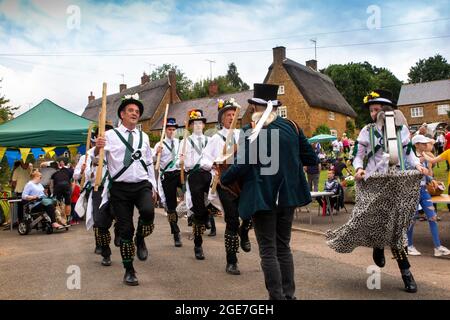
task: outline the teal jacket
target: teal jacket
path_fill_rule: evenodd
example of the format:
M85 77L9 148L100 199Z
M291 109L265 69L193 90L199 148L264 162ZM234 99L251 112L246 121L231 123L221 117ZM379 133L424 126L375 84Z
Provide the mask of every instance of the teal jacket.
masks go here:
M297 207L306 205L311 202L310 190L302 167L316 165L320 162L317 156L301 130L297 131L292 123L284 119L278 117L267 126L267 142L263 143L261 132L259 136L252 144L256 144L258 152L255 161L249 162L250 156L250 143L247 137L251 129L250 125L243 127L240 136L239 151L234 163L221 175L221 184L228 185L237 180L241 182L241 191L239 201L239 213L242 219L250 219L257 211L270 211L277 207ZM279 169L274 173L269 175L261 173L262 168L271 166L273 160L269 164L261 158L260 154L272 157L278 156ZM279 145L278 154L272 155L271 146L271 138L274 130L278 130L279 138Z

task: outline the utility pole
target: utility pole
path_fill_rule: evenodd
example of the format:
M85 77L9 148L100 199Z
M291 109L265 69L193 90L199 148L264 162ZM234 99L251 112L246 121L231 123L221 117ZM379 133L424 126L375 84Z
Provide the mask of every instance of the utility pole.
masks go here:
M117 74L122 77L122 83L125 83L124 78L124 74Z
M149 76L151 74L151 70L152 68L150 67L155 66L157 66L155 64L147 62L144 63L148 64L149 68Z
M315 38L309 40L314 43L315 57L316 62L317 60L317 39Z
M208 61L210 65L210 81L212 81L212 63L216 63L216 61L207 59L205 60Z

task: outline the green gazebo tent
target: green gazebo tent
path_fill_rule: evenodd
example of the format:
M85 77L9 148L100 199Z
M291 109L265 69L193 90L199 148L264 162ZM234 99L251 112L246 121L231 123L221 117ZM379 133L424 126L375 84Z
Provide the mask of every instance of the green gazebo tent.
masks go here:
M48 99L45 99L30 110L12 120L0 125L0 147L23 148L29 148L81 144L85 144L86 142L88 128L91 121L75 114L59 106Z

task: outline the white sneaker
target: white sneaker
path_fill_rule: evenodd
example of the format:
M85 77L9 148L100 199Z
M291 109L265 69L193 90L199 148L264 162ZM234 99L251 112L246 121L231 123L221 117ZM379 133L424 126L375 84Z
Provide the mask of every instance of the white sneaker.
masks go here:
M450 250L447 248L441 245L440 247L434 249L434 256L437 257L443 256L450 255Z
M414 256L418 256L422 254L413 246L408 246L408 255ZM436 251L435 252L436 254Z

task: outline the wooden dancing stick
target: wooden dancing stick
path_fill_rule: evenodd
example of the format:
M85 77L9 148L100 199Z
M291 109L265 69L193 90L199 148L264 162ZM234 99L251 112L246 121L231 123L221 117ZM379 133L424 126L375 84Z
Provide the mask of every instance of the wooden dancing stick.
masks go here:
M99 115L99 124L98 137L104 137L105 130L106 116L106 106L107 98L106 94L107 90L107 84L103 82L102 95L102 106L101 111ZM96 177L95 181L94 190L97 192L102 180L102 175L104 160L104 154L105 152L103 147L99 151L99 156L98 165L96 173Z
M189 131L188 129L189 117L190 111L188 111L185 120L185 129L183 137L183 144L182 151L183 159L180 159L180 180L182 185L186 184L185 183L184 164L184 159L186 151L186 147L187 137Z
M86 149L84 163L85 168L87 164L88 155L88 152L91 146L91 141L93 125L95 124L91 123L90 124L88 130L86 145ZM84 171L81 180L81 186L83 189L83 187L85 183L85 176Z
M235 102L236 109L231 125L226 138L225 144L223 148L221 156L219 156L220 161L214 161L217 162L222 162L222 163L228 159L228 157L233 155L234 154L234 150L230 153L229 154L228 146L232 140L234 135L234 130L236 127L238 119L240 112L241 106L236 103ZM216 172L218 173L214 176L214 178L211 189L211 193L214 194L216 193L217 186L219 182L220 178L220 172ZM234 149L234 143L233 145L233 149Z
M165 135L167 119L168 116L169 104L166 104L165 114L164 115L162 131L161 136L159 143L159 146L162 146ZM157 156L157 159L155 167L155 171L157 172L156 176L160 175L159 174L160 164L161 156L162 152L159 152Z

